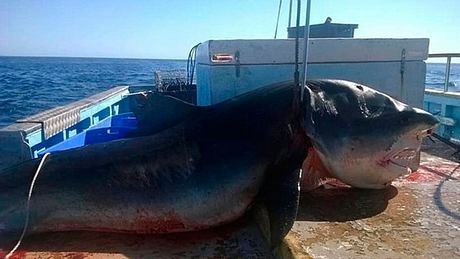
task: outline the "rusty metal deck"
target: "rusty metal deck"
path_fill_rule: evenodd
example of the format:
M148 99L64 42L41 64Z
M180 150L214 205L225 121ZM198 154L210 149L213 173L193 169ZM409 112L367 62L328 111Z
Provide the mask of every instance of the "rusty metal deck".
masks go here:
M349 188L325 188L302 194L297 221L281 247L276 252L276 257L293 258L460 258L460 164L450 159L453 150L441 143L424 145L420 169L404 179L399 180L385 190L361 190ZM202 232L156 236L79 232L65 233L53 233L28 237L12 258L182 258L271 258L271 254L257 226L243 219L230 225Z

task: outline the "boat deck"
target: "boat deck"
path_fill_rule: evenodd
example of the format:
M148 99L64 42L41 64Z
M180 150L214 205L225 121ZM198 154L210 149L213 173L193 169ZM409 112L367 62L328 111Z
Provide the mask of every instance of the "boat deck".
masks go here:
M421 166L418 171L413 173L404 179L394 182L392 186L384 190L328 189L319 189L314 192L303 194L297 220L286 240L292 254L300 257L325 258L355 258L359 257L378 258L460 258L460 164L450 157L456 151L441 143L426 143L423 147Z
M456 151L441 143L428 143L423 146L421 166L419 170L384 190L361 190L350 188L324 188L302 194L297 221L281 247L275 251L276 257L287 258L460 258L460 164L450 157ZM271 253L256 225L249 220L243 219L230 225L201 232L158 236L79 232L43 234L27 237L12 258L179 258L271 258Z

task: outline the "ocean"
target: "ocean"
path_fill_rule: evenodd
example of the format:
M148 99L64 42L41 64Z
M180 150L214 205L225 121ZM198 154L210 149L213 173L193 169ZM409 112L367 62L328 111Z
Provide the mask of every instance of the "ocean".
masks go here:
M154 80L154 70L186 69L186 60L127 59L103 58L66 58L44 57L0 57L0 127L10 124L17 120L57 106L67 104L103 91L117 85L152 85Z
M427 63L426 82L426 88L430 89L443 90L445 82L445 74L446 64L438 63ZM454 92L460 92L460 63L452 63L451 68L449 82L450 82L448 90Z
M140 85L153 84L153 72L159 70L186 69L186 60L127 59L103 58L72 58L38 57L0 57L0 127L10 124L17 120L57 106L66 104L95 94L117 85ZM426 88L442 89L444 85L445 64L427 63ZM452 64L451 73L451 91L460 92L460 64Z

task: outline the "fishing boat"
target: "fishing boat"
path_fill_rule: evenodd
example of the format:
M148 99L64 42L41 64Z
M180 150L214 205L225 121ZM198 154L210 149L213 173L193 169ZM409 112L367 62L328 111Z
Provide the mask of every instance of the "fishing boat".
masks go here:
M304 56L308 49L308 78L329 78L350 80L371 86L415 107L422 107L439 116L442 124L437 133L449 142L460 138L459 94L425 89L426 60L430 57L447 56L449 68L450 59L460 54L429 54L429 39L355 39L352 32L358 25L323 24L326 37L321 37L321 25L317 25L318 37L301 40L298 44L307 46L296 55L294 51L296 39L244 40L210 40L194 46L190 53L186 71L160 71L155 74L155 86L117 86L93 96L22 119L0 130L0 169L49 153L123 138L137 128L137 118L133 112L139 98L146 90L176 97L201 106L213 105L269 84L292 79L296 56ZM406 257L425 257L458 256L458 241L460 237L458 223L460 216L457 198L460 193L458 182L460 175L456 170L460 165L448 156L456 150L439 142L424 146L420 170L397 182L392 187L380 192L342 188L323 189L302 194L297 220L282 246L276 252L276 256L287 258L326 257ZM126 256L132 257L151 256L168 258L173 257L254 257L267 258L272 256L255 226L245 225L244 219L232 225L203 232L198 240L189 234L173 234L166 237L92 233L52 233L33 237L24 244L20 257L74 257L99 256L116 258Z
M188 71L184 74L161 72L156 73L156 84L142 89L129 86L119 86L82 100L46 111L21 120L0 130L0 140L5 144L0 147L3 155L0 159L0 163L3 168L15 163L40 156L48 152L53 152L90 144L122 138L131 130L136 129L136 119L132 111L136 105L136 95L142 94L142 90L148 90L174 96L201 106L213 105L269 84L291 80L295 65L294 48L296 39L275 39L271 40L210 40L202 43L193 48ZM425 74L426 66L424 62L428 57L428 39L365 39L343 38L311 38L309 42L308 78L321 78L344 79L369 85L402 101L416 107L423 107Z

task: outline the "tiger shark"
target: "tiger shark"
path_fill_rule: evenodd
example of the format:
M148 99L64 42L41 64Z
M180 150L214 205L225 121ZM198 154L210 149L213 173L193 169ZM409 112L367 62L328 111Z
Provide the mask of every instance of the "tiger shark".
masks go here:
M407 105L389 96L364 85L352 82L340 80L318 80L309 82L307 87L310 103L306 105L304 125L305 132L312 144L308 157L303 165L305 177L302 182L305 189L313 189L323 180L329 178L335 178L354 187L374 189L381 189L391 184L394 179L417 170L420 160L420 151L422 139L431 134L434 127L438 124L438 120L428 112Z
M261 208L268 222L265 226L267 239L272 247L278 245L291 228L296 217L299 198L302 165L305 159L302 181L307 189L316 187L320 178L333 177L358 188L383 188L396 178L415 168L421 139L435 127L437 120L428 113L404 104L384 94L357 83L334 80L309 80L302 90L291 82L269 85L212 106L198 107L169 96L153 93L139 96L134 110L139 123L138 131L126 138L53 153L45 160L35 184L29 210L25 210L29 186L40 162L39 157L0 171L0 236L17 237L23 227L26 214L30 216L27 233L80 230L158 234L193 231L214 227L236 220L254 208Z

